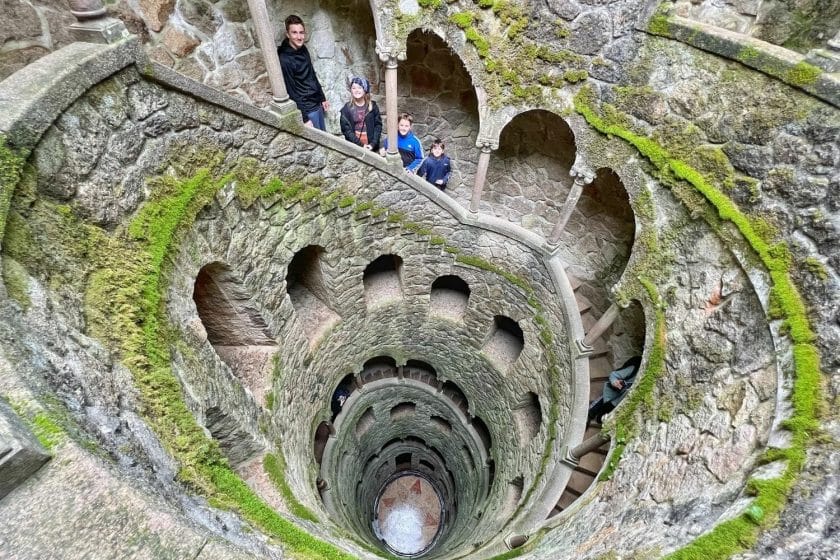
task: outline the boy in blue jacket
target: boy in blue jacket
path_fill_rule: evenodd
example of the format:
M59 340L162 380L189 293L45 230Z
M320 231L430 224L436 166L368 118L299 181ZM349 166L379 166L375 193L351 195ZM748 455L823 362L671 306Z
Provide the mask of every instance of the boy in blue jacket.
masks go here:
M414 173L420 165L423 160L423 152L420 142L415 135L410 131L413 123L413 117L407 113L401 113L398 118L398 130L397 147L402 160L403 166L408 173ZM390 140L386 138L380 151L380 155L385 156Z
M451 165L450 158L444 154L445 145L440 138L434 140L431 146L431 155L425 158L421 164L417 172L417 176L424 177L429 182L441 190L445 190L451 174Z

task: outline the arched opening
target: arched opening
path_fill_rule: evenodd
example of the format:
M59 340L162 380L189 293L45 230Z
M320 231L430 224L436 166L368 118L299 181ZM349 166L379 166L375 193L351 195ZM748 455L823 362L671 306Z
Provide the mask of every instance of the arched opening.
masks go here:
M442 393L457 407L466 415L469 414L469 402L466 396L460 388L453 382L447 380L442 387Z
M430 297L430 315L442 317L457 321L462 319L467 308L470 294L470 290L468 285L464 280L454 275L440 276L433 282Z
M416 409L416 404L411 402L405 402L397 405L392 408L390 412L390 416L391 420L397 420L404 417L411 416L415 413Z
M524 347L524 334L517 322L508 317L499 315L494 317L493 325L486 341L482 348L482 352L498 367L503 371L510 367L518 358Z
M489 454L492 444L492 440L490 432L485 423L482 419L476 416L472 418L471 423L479 437L487 453Z
M198 315L207 334L207 338L219 357L251 392L257 402L264 406L266 393L270 390L272 363L271 357L277 352L277 345L265 321L254 304L250 292L240 276L223 263L215 262L203 267L197 275L194 286L193 297Z
M369 264L366 268L363 275L363 284L366 304L369 308L401 300L403 296L401 276L403 260L397 255L390 254L380 256Z
M321 268L321 260L324 249L319 246L312 245L303 248L295 254L288 266L286 278L286 290L311 345L315 344L320 336L340 320L340 316L332 310L329 304L330 299Z
M514 406L513 415L519 439L523 446L527 446L530 442L539 432L542 422L542 410L538 396L532 392L528 392L521 401Z
M332 422L335 422L336 417L340 414L346 401L356 388L355 376L352 374L348 374L338 383L332 395L330 404L331 408L331 418Z
M313 451L316 462L319 466L321 464L326 444L331 434L330 422L322 421L317 427L315 433L313 445Z
M364 365L360 377L361 384L366 384L381 379L389 378L397 376L397 370L396 361L389 356L379 356L369 359Z
M500 135L498 150L491 156L486 185L483 192L480 210L517 223L546 237L550 234L572 185L572 179L569 172L575 160L576 147L572 130L560 116L546 110L530 110L515 116L503 129Z
M406 364L403 368L403 377L416 380L437 388L437 374L434 368L427 363L419 360L408 360Z
M576 275L592 286L582 286L582 292L600 314L609 307L607 298L611 289L621 276L629 260L635 236L635 217L629 201L629 196L619 176L609 168L599 168L594 181L585 187L559 242L575 248L580 255L579 266L573 269Z
M398 68L398 81L400 87L398 103L401 111L409 111L414 117L413 131L421 142L425 153L434 139L439 138L445 142L445 151L454 163L448 191L473 178L478 160L478 151L475 146L479 128L478 100L472 79L462 61L438 35L417 28L408 35L406 48L407 58ZM460 196L470 196L466 188L455 192Z

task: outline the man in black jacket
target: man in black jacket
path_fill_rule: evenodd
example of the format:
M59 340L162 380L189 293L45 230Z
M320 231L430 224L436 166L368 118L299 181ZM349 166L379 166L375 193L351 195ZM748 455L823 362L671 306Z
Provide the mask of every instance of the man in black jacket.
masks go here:
M315 73L308 50L304 44L306 36L304 23L301 18L296 15L289 15L285 21L286 37L277 50L287 91L290 97L294 101L301 112L304 123L308 126L313 126L322 130L326 130L325 121L325 111L329 111L329 104Z

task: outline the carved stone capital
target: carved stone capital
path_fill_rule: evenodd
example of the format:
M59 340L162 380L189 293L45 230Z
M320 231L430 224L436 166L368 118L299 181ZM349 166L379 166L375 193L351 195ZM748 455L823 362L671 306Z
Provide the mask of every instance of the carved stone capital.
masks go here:
M480 149L484 153L489 153L498 149L498 143L491 140L481 139L476 140L476 147Z
M406 60L407 54L404 48L394 43L390 43L386 44L377 40L375 50L380 60L385 63L387 68L395 68L398 66L398 62Z
M569 176L573 177L575 183L585 185L589 184L593 182L595 178L595 173L588 169L585 169L581 167L572 167L569 172Z

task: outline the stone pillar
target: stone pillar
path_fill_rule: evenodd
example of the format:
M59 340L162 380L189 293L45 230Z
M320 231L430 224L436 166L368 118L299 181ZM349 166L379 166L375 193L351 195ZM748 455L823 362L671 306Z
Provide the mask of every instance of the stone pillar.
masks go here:
M113 43L128 37L129 33L122 21L108 16L101 0L69 0L70 11L75 17L77 21L69 26L72 34L76 40L81 42L102 43Z
M582 174L576 174L574 171L570 174L575 175L573 183L562 208L561 213L549 237L549 242L553 244L557 243L569 220L580 198L583 188L594 180L594 177Z
M619 307L614 302L586 334L584 338L575 340L581 355L587 355L592 352L594 342L603 335L605 331L609 328L618 316L619 312Z
M572 468L576 468L579 464L580 459L585 455L594 451L609 441L610 437L602 432L599 432L587 439L577 446L571 449L564 447L561 453L561 462Z
M273 29L268 14L264 0L248 0L248 6L256 31L258 43L261 49L273 96L272 109L282 113L291 112L297 108L288 96L279 61L276 51L276 47Z
M487 142L481 142L476 145L481 149L470 204L469 210L474 213L478 212L481 197L486 180L487 172L489 164L491 152L499 147Z
M389 145L388 150L388 154L395 155L398 153L398 147L396 142L398 131L398 105L397 98L398 92L397 71L399 61L403 61L407 58L405 51L398 48L395 44L385 45L377 41L376 51L381 61L385 63L385 69L386 123L386 130Z

